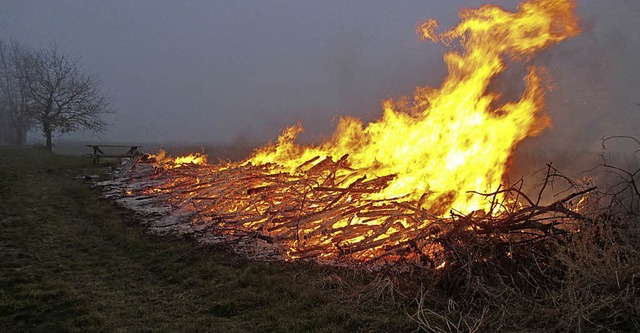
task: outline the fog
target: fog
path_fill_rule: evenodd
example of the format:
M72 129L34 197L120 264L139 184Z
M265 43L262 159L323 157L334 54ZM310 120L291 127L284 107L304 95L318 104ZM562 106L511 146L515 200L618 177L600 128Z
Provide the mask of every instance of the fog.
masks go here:
M415 32L416 24L431 18L439 20L443 29L458 23L457 11L463 7L476 7L486 2L477 0L439 1L211 1L0 1L0 37L38 48L55 42L65 53L78 58L84 67L98 75L117 112L109 117L107 130L100 138L90 133L76 133L62 138L88 141L217 143L262 142L275 139L283 128L299 122L307 129L302 140L318 140L331 134L336 118L341 115L357 116L369 122L378 117L382 100L412 93L416 86L438 86L445 74L442 54L446 49L443 45L419 41ZM546 112L552 117L553 127L523 143L524 147L563 149L598 149L602 136L640 134L640 1L622 0L578 0L583 34L546 51L534 60L534 64L548 67L554 87L548 92ZM493 1L514 10L518 1ZM39 132L33 131L29 140L41 140Z

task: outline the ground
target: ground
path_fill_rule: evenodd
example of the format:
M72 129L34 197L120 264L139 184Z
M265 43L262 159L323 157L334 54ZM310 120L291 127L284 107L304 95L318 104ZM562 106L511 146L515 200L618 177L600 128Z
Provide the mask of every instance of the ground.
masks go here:
M383 295L369 296L375 276L350 270L319 267L311 263L267 263L246 260L219 248L199 247L188 241L150 236L124 211L104 200L78 176L104 173L105 167L92 167L90 158L52 155L40 150L0 147L0 308L0 331L158 331L277 332L301 332L412 331L418 327L406 316L411 309L411 300L399 302Z
M586 220L581 232L542 251L533 248L527 261L471 261L447 266L440 272L417 272L402 275L365 272L353 269L325 267L309 262L284 263L252 261L235 255L226 248L197 246L191 240L148 235L130 213L101 198L84 176L105 174L110 167L92 165L89 157L53 155L37 148L0 147L0 332L35 331L202 331L225 332L488 332L496 331L625 332L640 331L640 237L629 237L638 234L639 215L621 217L605 212ZM461 245L461 254L472 254L473 248Z

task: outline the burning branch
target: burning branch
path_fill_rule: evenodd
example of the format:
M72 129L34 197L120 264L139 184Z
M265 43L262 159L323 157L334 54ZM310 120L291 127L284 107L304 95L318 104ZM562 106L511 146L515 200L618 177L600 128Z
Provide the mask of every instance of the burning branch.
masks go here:
M549 46L580 33L573 2L569 0L524 1L515 13L490 5L462 11L460 24L440 34L435 32L438 23L431 21L418 27L421 37L449 44L459 39L461 47L446 53L444 59L451 70L440 88L418 88L413 97L414 105L404 108L389 101L383 103L384 113L379 119L366 125L354 118L343 118L331 139L317 146L304 147L293 142L302 129L299 125L285 130L275 144L259 149L245 162L219 166L209 165L199 156L171 160L157 155L155 166L134 171L135 181L117 180L125 206L137 208L161 205L164 209L153 212L164 216L156 227L177 226L181 232L199 233L209 242L235 242L240 252L265 254L268 247L273 256L288 260L311 258L320 261L380 264L403 261L440 267L457 260L451 253L472 241L493 241L497 247L537 242L570 229L564 227L566 221L581 219L579 214L567 206L571 200L588 192L579 192L547 206L540 205L547 182L558 177L549 167L545 183L534 202L518 188L512 187L486 194L466 191L491 191L500 187L509 157L516 145L529 135L537 134L550 123L541 112L543 104L542 70L530 64L523 92L517 100L501 104L497 93L488 91L494 78L506 69L508 59L526 61ZM479 248L480 258L487 259L492 255Z
M540 194L535 202L515 186L489 193L471 192L492 203L490 212L476 211L465 215L453 211L447 216L434 214L420 206L420 201L400 198L376 199L371 197L383 190L394 179L393 175L370 179L355 176L358 171L350 167L346 158L336 161L326 158L312 166L306 162L300 165L296 174L279 172L273 165L238 164L225 166L189 164L176 167L169 165L160 168L138 161L129 177L124 177L101 184L107 192L119 189L121 204L140 212L159 206L170 207L157 219L156 228L170 226L184 233L193 233L210 242L237 244L236 249L246 255L288 260L309 259L334 263L364 263L374 265L407 262L422 266L439 267L444 263L453 264L458 260L459 248L471 244L491 244L489 248L507 253L514 246L534 243L572 231L570 223L584 218L573 209L572 201L591 192L593 187L573 193L547 205L540 205ZM556 174L548 172L543 189ZM485 260L490 255L483 250L477 254ZM166 224L167 216L172 216L172 224Z

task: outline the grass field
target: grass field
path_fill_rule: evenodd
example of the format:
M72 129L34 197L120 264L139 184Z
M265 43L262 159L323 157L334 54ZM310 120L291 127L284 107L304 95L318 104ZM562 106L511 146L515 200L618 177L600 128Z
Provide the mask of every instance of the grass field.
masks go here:
M532 255L529 262L485 263L467 263L458 267L446 267L442 272L386 276L352 270L318 266L312 263L257 262L241 258L223 248L195 246L192 242L168 237L149 236L127 212L100 197L81 176L106 173L109 168L92 166L90 158L52 155L42 150L0 147L0 328L0 332L31 331L200 331L223 332L488 332L496 331L625 332L640 330L640 268L638 220L631 217L597 216L576 236L557 246L551 255ZM551 269L540 269L542 261L548 262Z
M407 317L407 311L413 311L410 299L403 301L369 295L375 289L375 276L349 271L318 267L311 264L268 263L249 261L215 248L199 248L187 241L147 236L126 213L103 200L87 184L75 178L81 175L103 173L105 167L93 167L89 158L50 155L44 151L2 147L0 154L0 331L204 331L227 332L347 332L370 331L407 332L418 327Z

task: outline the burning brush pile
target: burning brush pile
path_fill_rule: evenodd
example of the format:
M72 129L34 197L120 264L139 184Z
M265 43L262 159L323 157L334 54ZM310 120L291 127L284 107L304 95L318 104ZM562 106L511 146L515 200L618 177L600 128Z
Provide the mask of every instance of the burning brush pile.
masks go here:
M528 66L521 95L517 100L506 101L497 93L488 91L491 81L511 63L528 61L539 51L579 33L573 2L567 0L543 0L523 2L515 13L490 5L461 11L462 23L440 34L435 19L418 25L418 36L453 47L444 57L449 73L440 88L418 87L413 96L383 103L383 114L379 120L366 124L355 118L342 118L330 140L316 146L304 146L294 143L301 126L287 128L274 144L259 149L248 159L238 163L208 164L205 156L195 155L172 159L161 154L134 158L121 168L115 179L98 184L107 196L143 215L153 230L189 234L206 243L232 243L237 251L252 257L287 260L310 259L335 264L367 264L375 266L404 263L435 268L457 263L461 247L475 244L474 260L488 260L498 256L510 258L521 245L530 248L552 237L560 237L575 230L574 222L582 219L577 206L590 189L578 190L548 204L542 204L542 191L530 198L519 187L503 185L509 157L520 141L543 130L551 122L542 112L544 98L544 69ZM557 175L550 167L545 182L552 181Z

